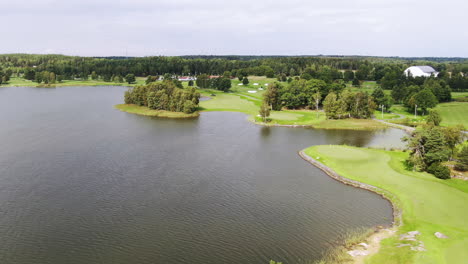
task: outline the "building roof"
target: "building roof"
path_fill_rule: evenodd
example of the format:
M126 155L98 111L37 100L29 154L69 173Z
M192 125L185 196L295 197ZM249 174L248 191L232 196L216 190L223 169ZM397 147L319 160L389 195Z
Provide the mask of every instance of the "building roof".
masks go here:
M436 70L430 66L414 66L412 67L416 67L418 68L425 73L432 73L436 72Z

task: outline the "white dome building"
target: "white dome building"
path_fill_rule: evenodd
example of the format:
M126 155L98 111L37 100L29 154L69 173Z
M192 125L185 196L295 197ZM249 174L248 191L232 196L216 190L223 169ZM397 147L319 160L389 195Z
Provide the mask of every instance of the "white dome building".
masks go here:
M432 75L435 77L437 77L438 73L435 69L430 66L411 66L404 71L404 74L407 76L411 75L413 77L429 77Z

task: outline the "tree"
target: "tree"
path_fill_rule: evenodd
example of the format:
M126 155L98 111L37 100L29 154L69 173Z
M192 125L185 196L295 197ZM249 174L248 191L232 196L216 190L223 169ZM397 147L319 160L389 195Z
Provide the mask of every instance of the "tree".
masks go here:
M440 163L449 159L450 155L450 150L447 144L442 128L435 126L430 126L430 125L418 129L413 132L409 138L407 137L403 139L408 142L408 148L411 152L408 162L413 165L415 169L426 171L429 166L434 163Z
M104 74L103 77L104 82L110 82L112 78L113 77L109 74Z
M442 164L436 162L432 164L428 167L427 172L432 174L438 178L441 179L450 179L450 171L447 167L442 165Z
M130 84L135 83L136 79L134 74L127 74L125 78L128 84Z
M370 78L368 78L370 71L370 70L369 66L365 65L361 65L357 71L356 71L355 75L358 80L366 80Z
M457 155L457 161L455 165L455 169L461 171L468 171L468 144L464 144L460 150Z
M267 119L270 115L270 106L265 102L264 101L260 107L259 113L262 118L262 119L264 123L268 120Z
M194 84L193 80L189 80L188 85L189 86L193 86Z
M154 82L158 80L159 78L159 76L154 76L148 75L146 80L145 83L148 84L152 82Z
M402 103L407 97L408 91L407 87L403 85L397 85L399 86L394 86L391 92L391 95L394 100L398 103Z
M440 102L447 102L451 101L451 90L449 86L445 83L445 81L433 78L429 78L424 81L423 88L430 90L431 90L438 100Z
M56 76L54 72L50 72L49 75L49 83L54 84L56 81Z
M231 87L231 82L230 78L223 77L219 77L221 78L218 78L218 85L217 87L213 87L215 88L222 91L227 92Z
M344 80L347 82L354 80L355 76L354 72L350 70L348 70L344 72Z
M242 80L243 85L248 85L249 83L249 81L247 77L244 77Z
M196 80L196 85L201 88L209 88L210 86L210 81L209 76L205 74L202 74L198 76Z
M99 76L97 75L96 71L92 71L91 75L91 79L93 80L97 80Z
M324 100L323 104L323 108L325 112L327 119L337 119L339 114L339 112L340 104L338 103L337 96L334 92L332 92L328 94Z
M371 94L375 101L379 106L384 104L385 99L385 95L383 89L379 88L375 89L372 94Z
M322 97L320 93L320 91L318 91L313 95L313 99L315 102L315 108L317 112L317 119L319 116L319 104Z
M35 78L35 72L34 70L30 68L26 68L24 74L24 78L27 80L34 80Z
M188 114L192 113L196 111L197 107L192 101L188 100L186 100L184 104L183 112L187 114Z
M272 110L276 110L277 111L281 110L282 105L281 104L280 95L280 91L279 91L281 87L279 84L275 83L271 83L267 88L267 89L264 94L264 102L268 105L269 105Z
M443 129L444 136L446 141L447 145L451 151L451 158L454 154L456 145L463 142L464 138L465 138L464 129L463 125L459 125L455 126L452 126L444 128Z
M438 102L438 101L434 94L428 89L424 89L414 95L415 104L420 108L422 109L424 115L428 108L432 108L436 106Z
M274 70L270 67L267 67L269 68L265 70L265 76L268 78L274 78L275 74Z
M429 114L426 120L427 123L430 124L437 126L441 123L442 119L442 118L438 111L434 110L430 110L429 113Z
M352 85L356 87L360 87L360 83L359 79L355 78L354 77L352 84Z

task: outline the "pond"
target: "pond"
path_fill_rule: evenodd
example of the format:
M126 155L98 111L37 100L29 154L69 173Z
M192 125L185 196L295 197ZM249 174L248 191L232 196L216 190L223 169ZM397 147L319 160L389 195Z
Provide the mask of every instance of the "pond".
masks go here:
M112 106L121 103L125 87L110 87L18 88L0 88L0 238L0 263L35 263L110 263L198 263L202 264L235 263L267 263L271 259L288 263L301 263L318 259L337 239L339 235L355 228L392 224L391 204L376 194L339 183L300 158L297 152L313 144L345 144L359 146L401 147L402 131L394 129L376 132L360 131L320 130L303 128L263 127L247 122L245 114L221 112L202 113L199 118L178 120L144 117L118 111Z

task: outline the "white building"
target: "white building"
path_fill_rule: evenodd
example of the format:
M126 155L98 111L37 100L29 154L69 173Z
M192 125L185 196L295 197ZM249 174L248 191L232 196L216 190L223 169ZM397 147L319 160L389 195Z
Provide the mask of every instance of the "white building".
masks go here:
M411 75L413 77L429 77L432 75L435 77L437 77L438 73L435 69L430 66L411 66L404 71L404 74L407 76Z

